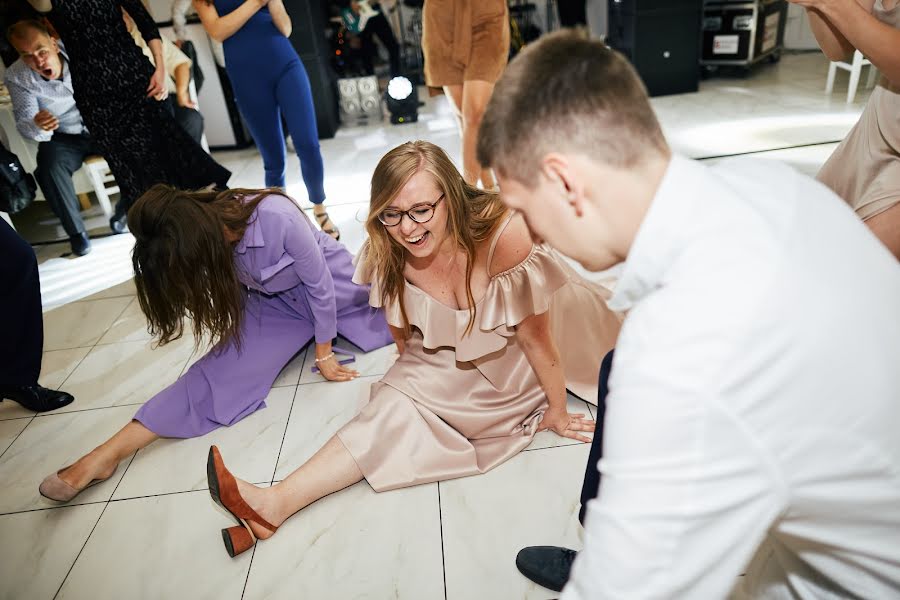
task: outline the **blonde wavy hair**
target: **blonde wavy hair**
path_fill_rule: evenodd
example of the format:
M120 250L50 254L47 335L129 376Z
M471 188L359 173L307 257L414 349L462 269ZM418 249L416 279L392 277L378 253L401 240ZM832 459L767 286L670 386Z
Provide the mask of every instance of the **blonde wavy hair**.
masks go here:
M403 321L404 333L408 338L410 331L404 300L406 250L388 232L377 216L392 203L401 190L416 173L423 171L430 174L444 195L444 203L448 210L447 232L466 253L466 293L470 312L466 335L471 331L475 323L476 309L470 283L474 265L477 244L490 239L497 229L507 212L497 193L482 190L466 183L454 164L440 147L425 141L415 141L402 144L385 154L379 162L372 176L371 185L370 211L365 225L368 235L365 250L365 268L377 278L381 288L381 301L384 306L398 301Z

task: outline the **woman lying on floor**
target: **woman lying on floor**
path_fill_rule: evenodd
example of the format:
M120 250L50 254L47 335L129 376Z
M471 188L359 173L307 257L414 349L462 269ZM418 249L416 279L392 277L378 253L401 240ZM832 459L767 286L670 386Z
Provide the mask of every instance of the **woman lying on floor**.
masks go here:
M382 380L372 386L369 403L309 460L280 483L261 489L230 475L216 447L211 447L207 468L211 495L242 524L222 531L227 551L232 557L252 547L255 540L269 538L287 518L314 501L365 478L377 492L486 472L528 447L537 431L549 429L563 436L588 442L583 433L593 431L594 422L567 411L566 387L585 400L595 401L600 358L614 346L620 319L605 306L606 291L583 280L552 251L532 242L522 217L505 210L497 195L466 184L443 150L426 141L403 144L383 157L373 175L367 242L359 256L355 282L371 285L369 304L383 309L401 355Z
M128 224L136 240L133 259L137 296L152 333L164 344L182 337L185 318L189 316L195 339L208 339L215 343L212 349L173 384L148 401L121 431L72 465L45 478L39 492L52 500L69 501L87 486L110 478L121 460L160 437L186 438L200 436L222 426L229 426L265 406L264 400L281 368L314 337L317 368L327 380L348 381L358 374L340 364L331 349L332 339L339 333L366 352L393 342L382 312L368 305L368 287L352 283L352 256L341 244L317 229L291 199L274 190L231 190L224 192L184 192L158 184L141 197L128 212Z

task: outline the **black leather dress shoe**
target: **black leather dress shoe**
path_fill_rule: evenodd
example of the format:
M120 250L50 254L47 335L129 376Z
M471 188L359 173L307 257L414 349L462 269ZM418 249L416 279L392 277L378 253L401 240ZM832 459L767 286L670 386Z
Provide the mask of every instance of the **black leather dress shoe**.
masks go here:
M122 234L128 231L127 224L127 220L126 215L115 215L111 217L109 222L111 230L116 234Z
M546 546L538 546L521 549L516 558L516 566L523 575L532 581L544 587L558 592L562 590L569 578L572 565L577 555L576 551L560 547Z
M37 412L47 412L63 407L73 402L74 397L66 392L48 389L38 385L28 386L0 386L0 402L4 399L14 400L27 409Z
M83 256L87 254L91 251L91 242L86 232L82 232L70 237L70 243L73 254L77 256Z

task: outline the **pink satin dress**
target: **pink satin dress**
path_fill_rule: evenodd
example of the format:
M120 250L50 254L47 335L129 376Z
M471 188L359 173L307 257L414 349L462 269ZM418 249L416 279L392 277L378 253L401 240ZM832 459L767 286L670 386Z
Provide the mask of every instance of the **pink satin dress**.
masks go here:
M583 399L595 404L601 359L614 346L621 320L605 305L609 291L582 278L550 248L537 244L520 264L491 278L483 299L476 304L476 326L466 335L470 312L446 306L407 281L402 293L412 331L403 353L380 382L373 384L369 402L338 434L374 490L382 491L483 473L506 461L530 444L549 402L515 335L515 327L529 316L550 311L552 334L562 357L568 390ZM359 256L354 282L370 285L370 306L382 306L377 274L366 267L365 246ZM402 319L398 302L384 307L388 323L402 328ZM508 220L493 238L486 263L490 266L497 240Z

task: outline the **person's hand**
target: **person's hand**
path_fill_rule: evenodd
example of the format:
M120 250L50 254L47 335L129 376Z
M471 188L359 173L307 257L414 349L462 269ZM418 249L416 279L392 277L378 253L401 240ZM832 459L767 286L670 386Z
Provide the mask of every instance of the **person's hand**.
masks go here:
M147 97L160 101L165 100L168 95L168 91L166 85L166 79L167 75L164 67L157 67L150 80L147 90Z
M583 442L591 442L591 439L578 432L593 432L595 429L595 422L590 419L585 419L585 414L571 414L564 410L560 410L548 409L544 414L537 431L550 430L561 436L577 440Z
M349 381L359 376L358 372L343 365L341 365L336 356L333 355L326 359L315 363L324 378L330 381Z
M192 109L196 109L197 107L196 103L192 101L188 92L181 92L177 94L176 99L178 106Z
M36 125L45 131L51 131L56 130L59 126L59 119L47 110L43 109L38 112L33 119Z
M267 6L269 4L270 0L253 0L258 6L260 8Z
M178 39L174 41L175 46L180 49L182 49L184 42L184 40Z

